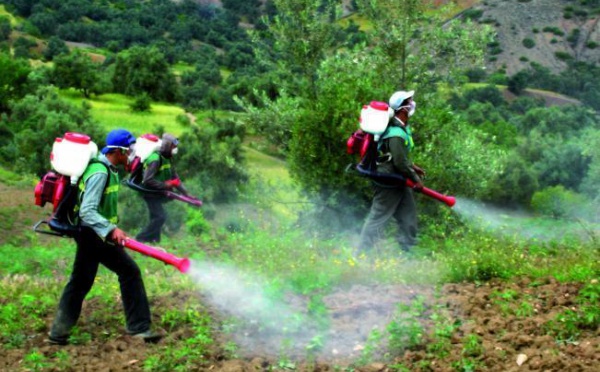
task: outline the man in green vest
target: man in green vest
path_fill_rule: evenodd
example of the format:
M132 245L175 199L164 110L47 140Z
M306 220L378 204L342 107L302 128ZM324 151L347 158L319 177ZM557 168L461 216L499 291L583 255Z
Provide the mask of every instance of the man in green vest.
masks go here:
M172 163L172 159L178 150L178 141L173 135L165 133L162 137L162 143L160 149L149 156L143 163L143 175L142 186L151 191L167 191L175 189L184 195L189 195L182 184ZM159 243L161 238L161 230L167 218L167 214L164 208L163 204L169 200L167 197L160 193L142 192L142 196L149 210L149 223L136 237L137 241Z
M416 244L417 230L417 221L416 206L412 189L396 180L383 178L373 180L374 194L370 211L362 229L358 248L354 253L355 257L371 249L378 238L380 238L388 220L393 217L397 223L397 240L403 250L407 251ZM409 154L414 146L411 130L408 122L415 110L416 104L413 100L414 91L397 91L390 97L389 106L394 112L394 116L390 120L386 130L379 141L379 155L377 163L377 173L397 174L416 183L414 188L418 190L424 187L422 179L425 173L422 169L411 162L409 158Z
M131 133L123 129L112 130L107 136L106 145L97 158L90 161L79 182L79 191L78 204L75 209L78 215L81 231L75 238L77 249L70 279L63 291L58 308L49 336L49 343L63 345L67 344L71 330L79 318L85 297L92 287L100 263L118 275L122 301L125 314L127 332L148 342L157 342L163 336L150 330L151 322L149 305L140 270L136 263L124 250L122 243L127 237L126 233L117 227L117 194L119 186L118 166L126 166L132 158L135 138Z

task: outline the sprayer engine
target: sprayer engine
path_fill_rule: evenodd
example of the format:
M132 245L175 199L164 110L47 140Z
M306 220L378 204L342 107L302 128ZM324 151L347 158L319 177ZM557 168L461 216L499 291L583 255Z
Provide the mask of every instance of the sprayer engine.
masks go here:
M35 204L42 207L47 203L52 203L54 212L57 209L59 204L62 199L66 189L70 184L70 177L51 172L47 172L36 186L34 191L35 197Z
M360 129L353 133L351 137L347 141L347 154L359 154L362 159L365 156L370 144L373 140L373 135L365 132Z

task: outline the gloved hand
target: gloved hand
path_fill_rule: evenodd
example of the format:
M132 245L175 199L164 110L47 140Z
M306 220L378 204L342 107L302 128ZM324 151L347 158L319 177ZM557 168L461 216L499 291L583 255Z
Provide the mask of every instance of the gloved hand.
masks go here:
M421 182L417 182L419 183L414 183L414 186L413 184L412 188L417 191L421 191L424 187L424 184Z
M165 181L165 185L169 188L179 187L181 184L181 182L179 178L175 178L175 179Z
M412 167L415 172L421 177L424 177L426 173L425 172L423 169L418 166L414 164L413 163Z

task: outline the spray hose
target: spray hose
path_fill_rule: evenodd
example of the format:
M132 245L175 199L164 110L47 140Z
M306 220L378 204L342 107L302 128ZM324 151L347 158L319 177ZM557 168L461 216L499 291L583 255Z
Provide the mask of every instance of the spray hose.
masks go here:
M362 164L357 164L354 168L361 176L365 176L370 178L382 180L395 181L401 184L404 184L408 187L414 188L415 183L409 179L405 179L405 178L398 174L382 173L370 170L364 168ZM452 207L455 205L456 201L455 197L442 194L434 190L424 187L421 189L414 189L417 191L425 195L442 202L446 204L447 206ZM347 171L352 169L352 163L346 169Z
M171 191L163 190L154 190L146 188L136 183L131 179L129 179L125 182L127 186L136 191L148 194L161 195L173 200L178 200L199 208L202 207L203 204L201 200L192 196L182 195Z

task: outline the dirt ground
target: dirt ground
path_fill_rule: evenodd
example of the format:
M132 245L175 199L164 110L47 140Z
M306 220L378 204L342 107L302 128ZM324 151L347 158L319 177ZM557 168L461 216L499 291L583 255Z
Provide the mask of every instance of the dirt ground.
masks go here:
M292 362L295 369L305 371L331 371L350 366L359 371L395 371L402 365L412 371L446 371L469 370L460 366L461 361L468 357L478 362L474 370L497 371L597 371L600 364L600 330L585 331L579 339L566 343L557 343L543 325L558 313L576 306L574 300L581 285L558 283L552 279L532 283L528 278L509 283L497 281L480 284L448 284L439 289L402 285L355 286L337 290L322 298L327 327L321 345L311 358L307 358L307 351L288 345L286 357ZM23 357L35 347L48 358L63 348L70 356L72 371L129 371L142 370L146 353L153 347L125 335L105 341L94 339L86 345L50 346L44 343L45 331L28 335L26 344L22 349L3 350L0 357L0 371L22 371ZM309 338L302 339L305 329L287 333L286 337L253 324L237 328L235 340L231 334L216 330L214 337L217 341L205 365L197 367L198 371L261 371L282 369L282 346L288 336L303 344ZM366 340L374 328L384 332L400 302L409 306L418 297L424 298L424 307L417 320L425 329L423 343L389 357L381 347L374 350L371 357L358 362L369 344ZM448 318L448 322L456 325L448 343L448 352L444 358L436 358L427 347L437 339L432 338L434 312ZM176 298L155 298L152 305L154 309L167 309L181 303L182 298L205 300L201 293L177 293ZM81 327L93 333L98 330L96 326L85 322L86 317L100 309L92 300L84 305ZM240 346L237 359L227 359L222 345L233 340ZM480 342L479 352L467 351L466 335L476 335ZM160 342L165 343L183 338L191 330L179 329ZM306 308L306 298L292 297L287 299L291 307ZM517 305L525 300L532 306L526 315L519 313ZM216 319L226 319L227 315L215 309L211 311ZM517 301L510 302L501 294L512 294Z

